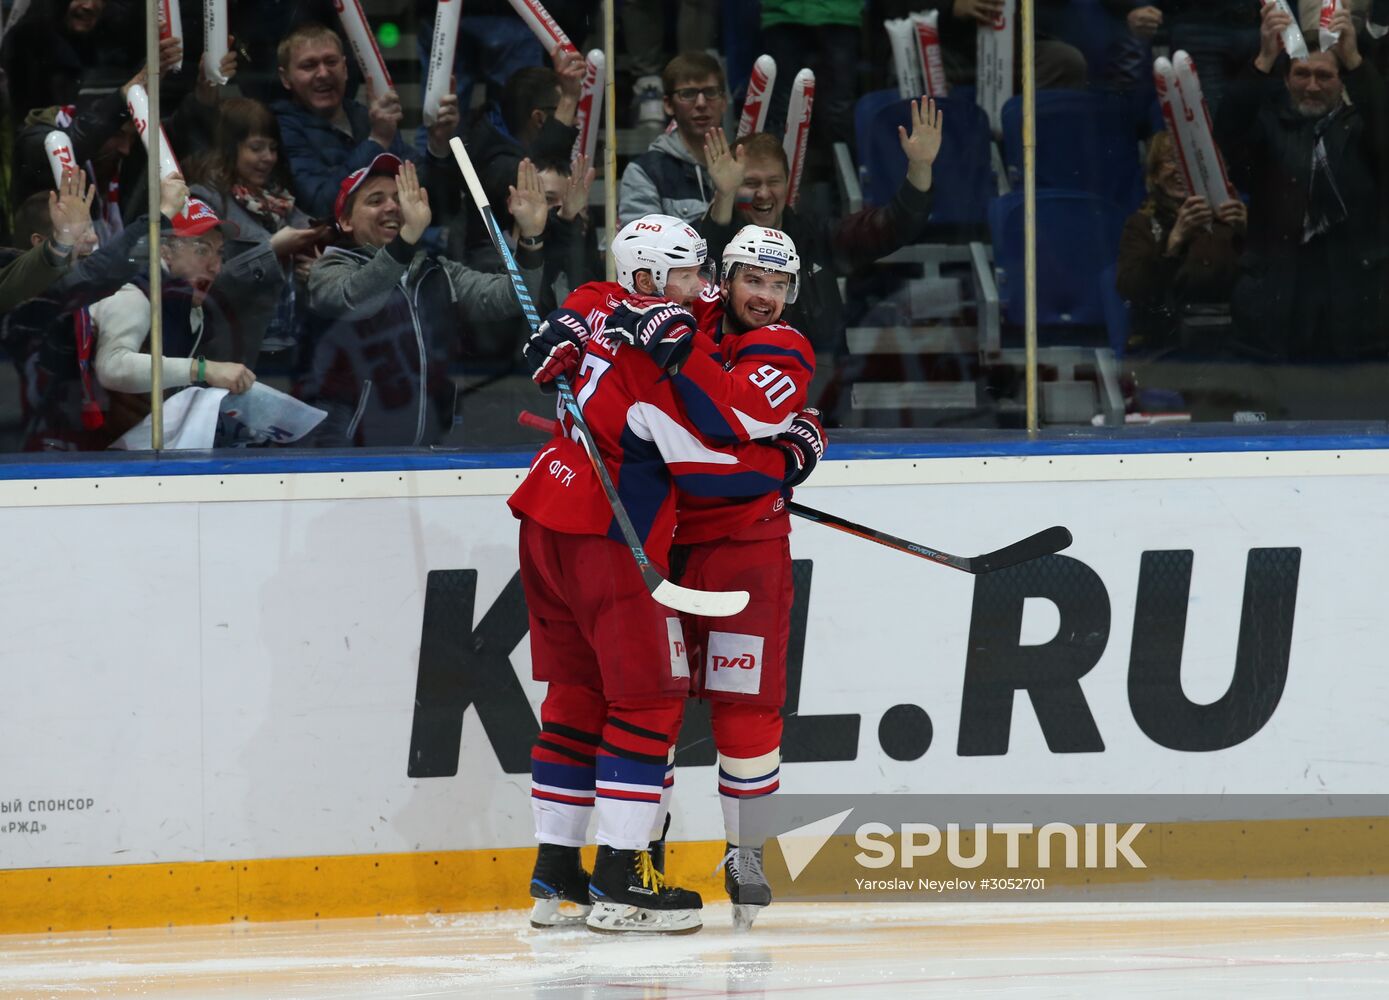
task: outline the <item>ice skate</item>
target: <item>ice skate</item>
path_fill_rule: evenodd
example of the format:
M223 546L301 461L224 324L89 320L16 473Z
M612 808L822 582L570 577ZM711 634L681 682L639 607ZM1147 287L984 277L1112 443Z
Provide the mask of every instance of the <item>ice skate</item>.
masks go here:
M702 926L700 912L702 900L698 893L666 885L662 874L654 867L649 850L620 850L600 845L588 895L593 905L586 922L591 930L606 933L684 934L698 931Z
M737 846L726 844L726 853L722 861L725 877L725 888L733 905L734 929L740 931L748 930L762 908L770 904L773 894L763 871L761 847Z
M589 874L582 867L579 848L548 844L540 844L530 886L530 894L535 899L530 916L532 927L543 928L581 925L591 910L588 893Z

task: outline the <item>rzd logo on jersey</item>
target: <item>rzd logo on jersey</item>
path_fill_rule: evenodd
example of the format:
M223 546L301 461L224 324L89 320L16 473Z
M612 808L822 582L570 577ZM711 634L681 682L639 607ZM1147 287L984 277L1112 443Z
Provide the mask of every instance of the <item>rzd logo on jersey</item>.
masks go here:
M706 658L705 689L746 694L760 693L763 653L763 638L759 636L714 631L709 633Z
M667 617L666 622L670 647L671 676L689 678L690 672L686 652L686 647L680 620L677 616Z

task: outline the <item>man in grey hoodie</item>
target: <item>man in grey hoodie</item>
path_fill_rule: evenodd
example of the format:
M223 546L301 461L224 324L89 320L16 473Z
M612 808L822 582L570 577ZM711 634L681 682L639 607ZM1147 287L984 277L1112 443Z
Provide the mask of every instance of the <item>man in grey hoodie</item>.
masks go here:
M704 142L711 128L721 128L727 103L726 79L718 61L702 51L679 54L666 65L662 75L665 113L675 118L675 128L657 137L646 152L634 160L623 172L619 194L618 227L645 215L654 214L674 216L692 223L703 216L715 192L705 164Z

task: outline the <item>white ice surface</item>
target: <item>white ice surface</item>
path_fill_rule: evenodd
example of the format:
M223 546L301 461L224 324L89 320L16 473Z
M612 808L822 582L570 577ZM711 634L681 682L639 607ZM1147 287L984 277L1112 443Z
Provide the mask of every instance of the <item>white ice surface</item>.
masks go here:
M155 997L165 1000L382 1000L386 998L524 997L548 1000L836 997L1255 998L1389 997L1389 904L954 904L878 906L778 904L766 910L751 933L733 933L727 903L707 906L705 930L691 936L631 939L596 935L583 930L533 932L520 913L350 920L58 935L0 937L0 998Z

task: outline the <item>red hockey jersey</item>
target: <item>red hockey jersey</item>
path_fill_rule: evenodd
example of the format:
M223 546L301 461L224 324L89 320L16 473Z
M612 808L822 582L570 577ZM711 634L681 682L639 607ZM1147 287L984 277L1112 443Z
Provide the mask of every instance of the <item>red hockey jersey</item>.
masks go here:
M573 292L564 305L585 315L595 330L573 382L574 393L607 469L650 558L664 565L675 528L675 486L688 496L757 497L779 490L786 470L781 450L760 444L710 441L691 428L670 378L640 350L627 348L601 331L607 317L627 295L619 284L591 282ZM601 484L573 430L571 419L560 411L562 433L543 446L509 503L514 513L564 533L605 535L619 541L622 537Z
M709 441L724 442L766 440L786 430L806 402L816 360L809 340L792 327L778 322L740 334L722 333L722 308L702 316L694 350L674 378L677 393L694 428ZM774 492L757 498L700 496L688 493L680 495L676 541L683 545L723 538L759 538L783 536L790 530L780 483Z

